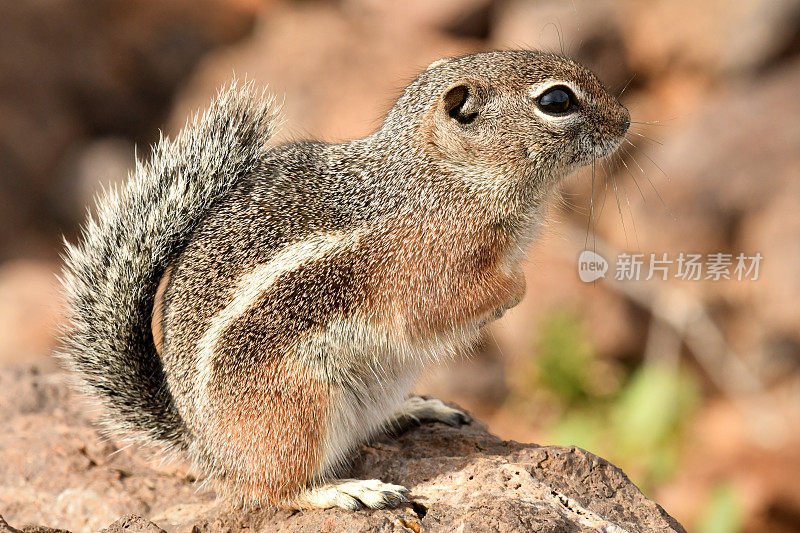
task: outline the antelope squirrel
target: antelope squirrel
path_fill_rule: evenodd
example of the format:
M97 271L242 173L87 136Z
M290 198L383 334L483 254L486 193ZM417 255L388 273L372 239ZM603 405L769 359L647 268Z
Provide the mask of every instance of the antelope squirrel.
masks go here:
M68 313L60 355L109 414L109 426L124 436L186 454L209 478L222 479L236 499L293 508L382 508L404 503L408 489L379 480L335 479L353 449L394 421L441 421L458 426L466 416L437 400L407 397L413 382L427 366L471 345L483 325L517 303L526 289L520 263L544 220L546 206L563 176L616 150L629 126L629 114L587 69L560 55L523 50L490 52L436 61L407 86L377 131L362 139L337 144L309 141L266 147L280 120L272 98L232 84L173 140L160 139L148 163L138 163L125 186L102 194L76 245L67 245L62 278Z

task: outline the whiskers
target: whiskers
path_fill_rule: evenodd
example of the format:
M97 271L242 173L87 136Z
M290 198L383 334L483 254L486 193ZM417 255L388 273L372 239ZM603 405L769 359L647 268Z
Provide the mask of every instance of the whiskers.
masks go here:
M601 158L593 158L591 165L591 190L586 228L585 249L589 245L590 232L595 243L598 222L602 216L608 196L609 189L613 190L614 198L626 245L629 246L630 234L632 233L636 248L639 249L639 237L632 203L625 184L625 175L629 176L637 189L643 205L648 205L648 195L640 182L642 177L646 180L664 211L675 221L676 217L667 205L651 177L645 169L646 166L655 167L669 183L670 178L657 162L639 145L643 143L651 143L656 146L663 146L662 142L650 136L650 128L655 127L664 127L666 123L679 117L674 117L664 120L630 120L630 126L618 148L612 153ZM602 198L598 209L597 203L600 184L597 173L598 162L603 171ZM627 81L616 96L618 100L638 77L635 72ZM640 161L641 156L648 160L648 165L643 165Z
M640 182L644 178L663 209L672 219L676 219L647 170L646 166L653 166L670 182L669 177L660 165L643 149L629 138L629 135L634 136L638 142L650 142L658 146L664 146L661 142L639 131L628 131L618 149L608 156L593 159L591 165L591 189L584 247L588 250L590 235L594 247L598 222L602 217L610 188L612 190L626 245L630 246L632 239L636 249L640 247L638 231L633 208L633 203L625 185L626 176L632 180L644 205L648 205L648 197L652 195L647 192ZM642 156L650 163L645 166L640 161ZM598 173L598 164L602 172L602 177ZM641 124L645 122L631 122ZM648 121L655 123L659 121Z
M597 158L593 158L591 166L591 193L590 198L589 213L587 221L587 226L584 249L588 249L588 244L590 232L591 232L593 244L591 249L596 252L596 228L594 224L594 202L595 190L596 166Z
M656 144L663 147L663 143L652 138L642 133L629 130L626 134L630 134L635 135L642 138L642 139L647 140Z
M625 84L617 96L617 100L618 99L623 95L625 91L633 81L636 77L637 73L634 73L630 78Z

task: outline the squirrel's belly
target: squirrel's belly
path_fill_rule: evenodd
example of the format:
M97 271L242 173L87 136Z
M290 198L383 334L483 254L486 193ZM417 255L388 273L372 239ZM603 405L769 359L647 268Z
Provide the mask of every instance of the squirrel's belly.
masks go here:
M328 416L324 425L319 470L320 475L331 473L344 463L354 448L365 442L397 417L415 382L426 366L449 359L474 342L479 334L479 323L440 334L433 338L411 338L407 333L385 325L373 325L357 315L346 320L334 320L298 351L298 355L326 353L327 367L325 374L332 383Z
M366 442L383 428L398 414L403 403L407 397L416 378L416 372L408 372L389 381L373 381L369 383L352 383L345 387L338 387L331 397L330 413L325 428L320 456L319 475L326 475L334 473L347 461L351 452L358 446Z

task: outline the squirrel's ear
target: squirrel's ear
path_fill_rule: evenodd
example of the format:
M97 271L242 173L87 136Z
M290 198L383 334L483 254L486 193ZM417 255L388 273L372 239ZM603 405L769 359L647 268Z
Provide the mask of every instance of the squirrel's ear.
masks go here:
M474 121L483 105L483 101L476 86L471 83L462 81L452 86L446 90L442 97L442 108L445 114L451 118L462 124L468 124Z

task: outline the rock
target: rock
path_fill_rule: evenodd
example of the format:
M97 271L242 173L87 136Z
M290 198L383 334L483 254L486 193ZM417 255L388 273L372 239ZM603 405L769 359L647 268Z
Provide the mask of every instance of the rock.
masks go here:
M0 516L0 533L19 533L19 530L11 527L7 523L3 518L4 517Z
M125 515L105 529L101 530L101 533L167 533L155 524L141 517L134 515Z
M0 533L70 533L65 530L57 529L41 526L24 526L21 530L11 527L0 515Z
M377 478L411 487L413 503L401 509L351 512L338 509L301 512L235 509L189 475L185 466L178 462L165 466L152 463L144 450L118 447L113 441L102 439L92 425L93 411L87 411L81 399L66 389L64 375L0 366L0 408L6 429L0 436L0 494L6 519L14 523L43 523L71 530L99 530L116 533L127 531L156 532L165 530L190 532L255 530L284 531L447 531L525 530L552 531L683 531L682 527L657 504L646 499L620 470L603 459L578 448L522 444L497 438L479 421L457 430L437 423L416 428L396 438L385 436L358 451L348 476L359 478ZM0 521L0 531L16 531Z

